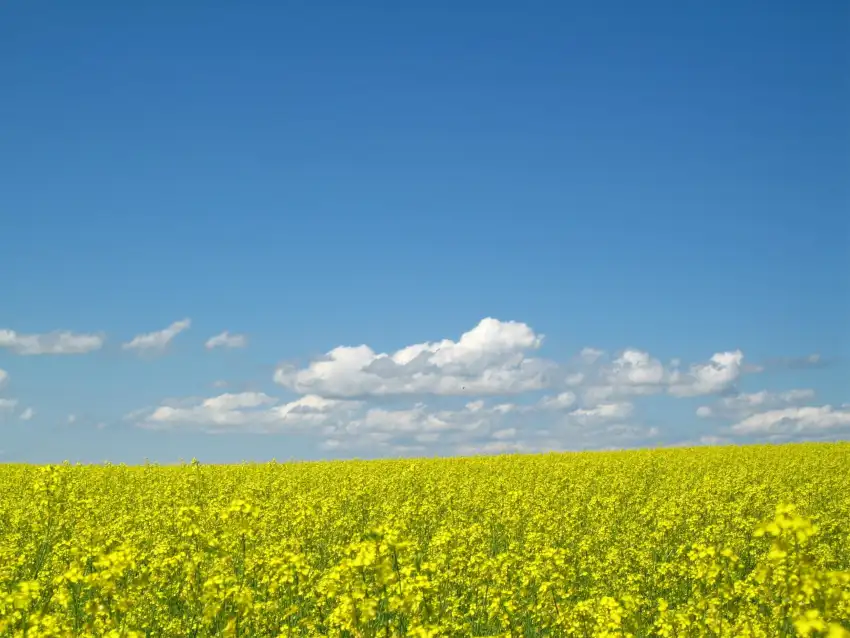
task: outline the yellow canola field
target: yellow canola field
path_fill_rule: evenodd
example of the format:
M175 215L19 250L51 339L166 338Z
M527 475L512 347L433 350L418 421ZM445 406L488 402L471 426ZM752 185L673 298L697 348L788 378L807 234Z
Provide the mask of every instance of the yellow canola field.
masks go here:
M0 636L674 636L850 636L850 443L832 443L418 460L204 466L0 466Z

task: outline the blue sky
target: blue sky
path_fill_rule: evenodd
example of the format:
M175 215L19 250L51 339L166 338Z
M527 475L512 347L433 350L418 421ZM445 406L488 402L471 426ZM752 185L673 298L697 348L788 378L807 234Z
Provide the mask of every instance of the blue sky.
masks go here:
M223 461L416 455L842 438L850 431L848 356L848 172L850 168L848 10L845 2L551 2L305 3L50 3L13 0L0 8L0 274L0 461ZM245 337L207 349L206 340L224 331Z

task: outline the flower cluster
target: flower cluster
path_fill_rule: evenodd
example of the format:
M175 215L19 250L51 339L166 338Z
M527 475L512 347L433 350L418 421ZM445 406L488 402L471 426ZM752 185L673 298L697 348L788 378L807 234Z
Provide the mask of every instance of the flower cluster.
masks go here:
M377 637L659 636L850 637L850 443L834 443L400 461L174 466L0 466L0 636L52 637L299 636Z

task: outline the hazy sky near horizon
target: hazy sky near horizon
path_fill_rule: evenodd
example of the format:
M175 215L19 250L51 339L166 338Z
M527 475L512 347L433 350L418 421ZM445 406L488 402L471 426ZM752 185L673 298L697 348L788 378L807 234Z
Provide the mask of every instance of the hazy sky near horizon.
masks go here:
M850 126L850 5L840 0L752 2L451 2L177 3L39 2L11 0L0 12L0 461L210 461L434 455L766 441L847 439L850 432L850 226Z

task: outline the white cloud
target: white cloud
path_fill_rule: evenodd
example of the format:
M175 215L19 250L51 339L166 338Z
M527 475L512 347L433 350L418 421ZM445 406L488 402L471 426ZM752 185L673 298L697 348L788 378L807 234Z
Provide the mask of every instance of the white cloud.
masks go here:
M0 411L9 411L14 410L18 403L17 399L12 399L0 398Z
M223 331L223 332L208 339L204 346L208 349L213 349L218 347L231 348L244 348L247 344L247 336L240 334L235 334L231 335L228 331Z
M237 394L227 393L204 400L198 404L190 407L173 407L169 405L163 405L154 410L145 421L151 424L184 424L226 426L240 426L245 425L252 420L261 420L270 415L266 407L276 403L277 399L260 392L246 392ZM257 412L255 408L265 408Z
M244 392L240 393L227 393L179 407L164 404L152 411L137 411L128 416L138 421L142 427L162 429L173 427L197 427L208 430L277 431L321 426L334 417L342 418L359 404L351 401L337 401L311 395L307 395L286 404L278 405L279 400L261 392Z
M740 350L730 352L724 352L713 355L708 363L692 365L689 372L683 374L673 373L669 390L671 395L684 397L705 395L720 392L731 386L740 377L743 354Z
M60 355L83 354L98 350L102 347L105 340L102 335L94 334L80 334L67 331L57 331L41 334L21 334L9 329L0 329L0 348L6 348L19 355Z
M23 410L19 416L19 419L23 421L29 421L34 417L35 413L34 408L28 407Z
M399 434L414 435L424 433L433 433L460 428L457 417L457 413L443 412L431 413L424 404L418 404L411 409L391 410L380 408L373 408L366 410L365 414L347 423L337 423L337 430L352 435L362 435L379 439L388 439Z
M496 440L473 444L467 444L459 446L457 453L461 456L471 456L498 455L516 453L531 453L544 451L545 450L537 446L532 446L522 442L514 441Z
M0 387L3 387L8 380L9 379L9 375L5 370L1 369L0 370Z
M603 403L591 408L576 409L568 413L569 418L580 424L587 425L603 421L624 419L632 415L633 411L633 404L626 402L621 402L617 403Z
M552 397L544 397L539 403L540 407L546 409L557 410L569 408L576 403L576 395L571 392L563 392L556 396Z
M617 423L605 427L602 431L604 436L614 438L619 441L624 442L645 439L649 439L657 437L660 433L659 429L655 427L648 428L636 425Z
M665 380L667 373L662 363L656 359L651 358L648 353L629 349L623 352L613 363L607 375L609 383L614 386L624 385L635 386L641 386L645 385L656 386L660 384Z
M521 409L520 407L510 403L504 403L502 404L494 405L492 409L494 413L503 414L507 414L511 412L520 411Z
M617 422L606 422L610 415L600 416L600 420L595 423L589 421L579 424L573 419L562 423L553 430L545 429L524 432L522 427L495 430L489 440L462 441L451 451L456 454L467 455L482 455L514 453L541 453L563 451L618 449L639 446L655 440L660 434L659 429Z
M697 408L696 415L705 418L713 417L741 419L751 414L771 408L775 408L793 405L813 398L815 394L812 389L796 389L791 391L777 393L766 391L761 391L753 393L740 393L736 395L721 398L712 406L701 406Z
M288 402L261 392L226 392L210 398L197 397L172 400L125 417L148 429L194 428L210 432L297 432L312 436L326 449L365 452L376 455L427 452L448 453L585 449L640 445L658 439L660 432L641 421L634 403L641 396L666 395L668 399L715 395L719 398L697 409L699 417L726 415L742 423L757 411L788 406L813 396L809 389L780 393L734 394L739 377L748 373L741 350L717 352L707 360L688 364L672 358L666 363L634 347L610 355L601 350L586 348L562 366L533 356L544 339L526 324L487 318L457 339L415 344L383 354L366 345L337 347L303 367L281 366L275 372L273 380L301 396ZM161 348L189 325L188 318L161 332L138 336L124 347ZM242 346L241 336L224 332L208 340L206 348ZM718 444L720 432L706 432L701 438L694 434L694 445ZM493 397L533 393L551 389L551 394L541 397L536 394L507 402ZM399 405L399 395L407 395L411 402Z
M353 347L341 346L330 351L323 360L315 361L301 371L290 367L280 367L273 376L277 383L301 393L310 393L324 396L353 397L372 395L417 394L455 395L472 394L504 394L525 392L544 388L548 383L547 374L555 368L551 363L527 357L529 351L539 348L543 338L523 323L486 318L471 330L463 334L457 342L449 340L411 345L391 354L376 353L366 345Z
M739 351L715 353L707 363L692 364L686 372L679 369L679 361L674 359L668 367L645 351L627 349L609 363L602 363L594 370L589 371L590 377L583 387L582 398L585 404L592 405L625 397L650 395L664 393L679 397L688 397L720 393L731 387L742 373L743 354Z
M813 433L846 427L850 427L850 409L843 407L836 409L829 405L814 407L790 407L762 412L749 416L731 427L732 432L739 435L785 435Z
M653 435L649 430L622 422L633 413L631 404L623 403L604 404L593 408L570 409L572 402L568 393L533 404L496 403L489 405L482 400L472 401L456 409L443 409L420 402L404 408L371 405L367 402L306 395L287 403L261 392L224 393L205 399L168 400L158 407L136 412L124 417L147 429L195 428L209 432L298 432L311 435L323 443L324 448L338 450L359 450L380 455L430 450L453 454L478 448L496 450L486 441L510 442L512 449L557 449L565 447L565 441L580 441L583 446L594 447L602 436L609 440L631 440ZM440 404L448 399L434 399Z
M713 435L703 435L696 439L692 440L691 439L678 441L664 445L663 447L669 448L692 447L729 445L728 444L732 443L731 439L724 437Z
M253 408L276 403L278 400L261 392L243 392L241 393L227 393L205 400L200 407L214 411L230 411L247 408Z
M71 424L75 423L77 419L76 415L72 414L69 414L67 418L67 422L70 424Z
M367 405L366 402L306 395L282 405L276 398L261 392L224 393L207 399L169 400L156 408L132 413L126 417L144 428L197 428L208 431L275 432L298 431L339 442L331 445L350 447L377 446L387 449L407 445L406 441L421 443L442 443L442 434L452 435L445 443L454 448L471 440L497 436L519 435L528 430L527 414L539 408L502 403L486 407L482 401L469 402L465 407L454 410L431 408L422 402L402 409ZM597 422L605 421L601 415Z
M565 379L565 384L568 386L576 386L581 385L585 378L585 375L582 373L573 373L567 375Z
M593 364L597 361L604 355L604 351L590 347L586 347L581 350L579 357L586 363L589 364Z
M191 326L191 320L187 318L182 320L174 322L163 330L137 335L130 341L122 344L122 348L126 350L135 350L139 351L160 350L164 349L177 335L187 329Z

